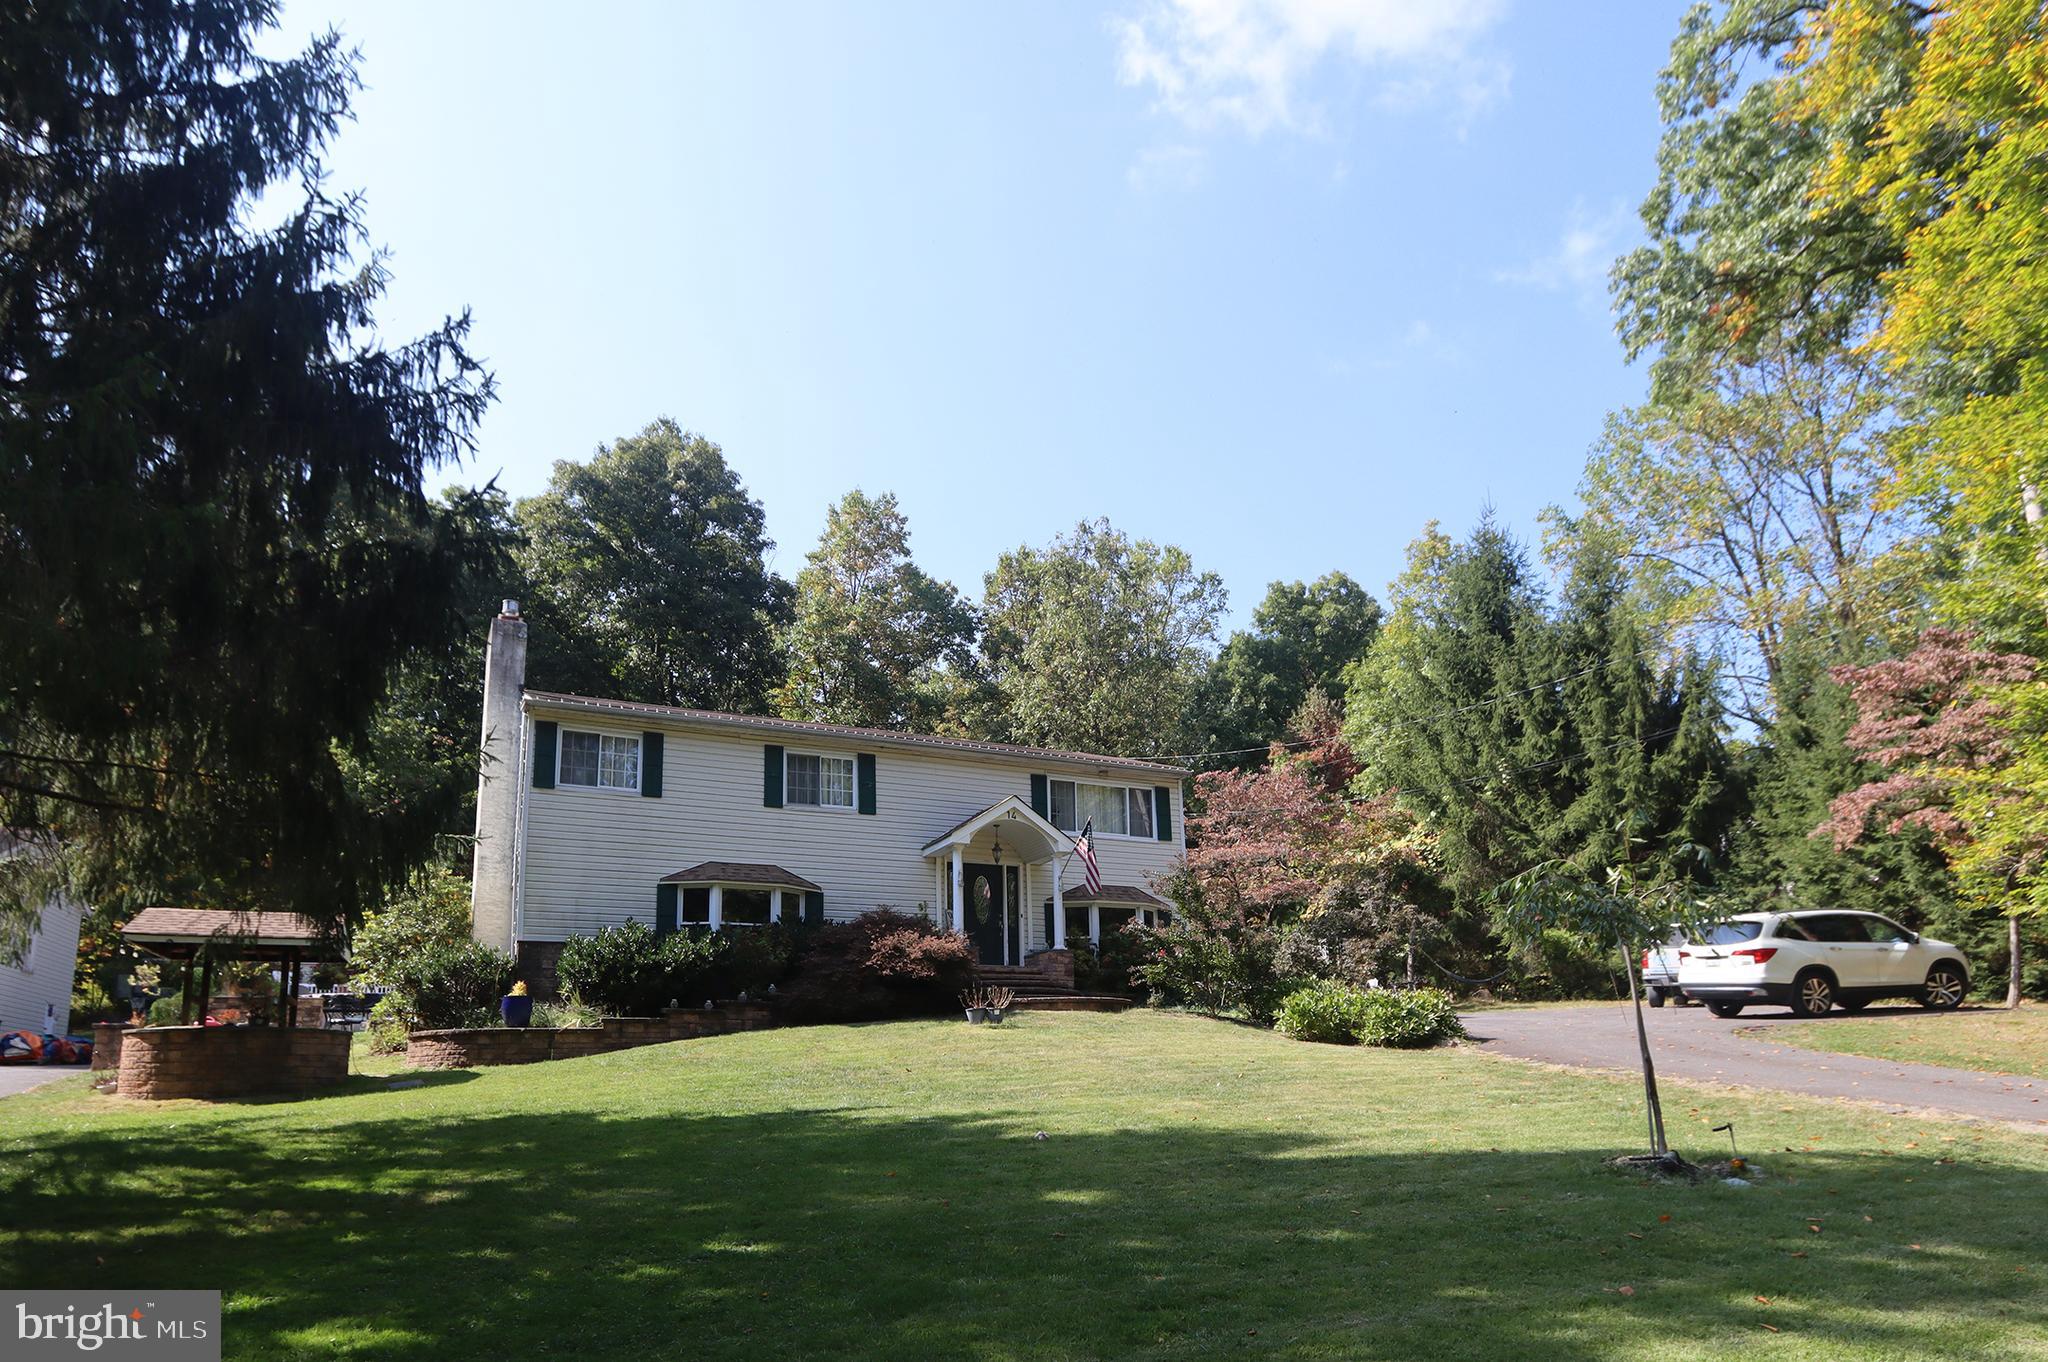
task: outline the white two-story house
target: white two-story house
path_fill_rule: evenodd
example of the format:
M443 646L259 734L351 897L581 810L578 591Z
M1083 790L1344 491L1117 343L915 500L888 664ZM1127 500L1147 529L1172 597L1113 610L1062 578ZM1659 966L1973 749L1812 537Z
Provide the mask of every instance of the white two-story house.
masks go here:
M524 688L526 626L510 600L492 625L487 662L472 913L475 938L518 955L527 974L552 974L553 956L565 939L633 918L661 930L851 919L881 906L921 915L970 937L984 965L1015 965L1134 920L1156 925L1172 910L1152 887L1183 851L1179 768L1137 760L535 691ZM1092 822L1101 889L1086 890L1074 838Z

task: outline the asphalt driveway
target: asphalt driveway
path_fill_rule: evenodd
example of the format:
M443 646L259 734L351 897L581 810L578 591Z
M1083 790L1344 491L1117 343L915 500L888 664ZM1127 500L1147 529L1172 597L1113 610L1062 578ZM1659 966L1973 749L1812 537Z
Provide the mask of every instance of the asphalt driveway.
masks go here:
M81 1064L57 1065L27 1064L0 1065L0 1098L24 1092L53 1080L86 1071L88 1066Z
M1821 1052L1773 1042L1773 1026L1795 1020L1788 1012L1719 1020L1702 1008L1644 1009L1653 1057L1660 1078L1703 1081L1876 1103L1898 1111L1929 1111L1983 1119L2048 1126L2048 1080ZM1464 1015L1470 1036L1492 1053L1568 1066L1639 1072L1639 1057L1628 1003L1499 1010ZM1902 1009L1871 1008L1859 1015L1870 1018Z

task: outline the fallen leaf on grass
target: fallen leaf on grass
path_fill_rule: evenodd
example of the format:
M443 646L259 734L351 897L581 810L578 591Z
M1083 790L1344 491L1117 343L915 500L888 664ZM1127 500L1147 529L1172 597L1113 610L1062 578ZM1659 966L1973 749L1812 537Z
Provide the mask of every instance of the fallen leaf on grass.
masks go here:
M1767 1306L1772 1303L1769 1299L1761 1295L1757 1295L1752 1298L1758 1303Z
M1764 1329L1774 1333L1779 1333L1782 1331L1777 1327L1767 1323L1759 1322L1760 1326Z
M1671 1214L1667 1213L1659 1215L1659 1223L1669 1223L1672 1219Z
M1629 1285L1622 1285L1618 1290L1618 1294L1629 1297L1632 1297L1635 1293L1635 1289Z
M1633 1232L1627 1232L1627 1237L1638 1240L1642 1240L1646 1237L1639 1233Z
M1789 1256L1793 1258L1805 1259L1809 1256L1805 1251L1794 1251Z

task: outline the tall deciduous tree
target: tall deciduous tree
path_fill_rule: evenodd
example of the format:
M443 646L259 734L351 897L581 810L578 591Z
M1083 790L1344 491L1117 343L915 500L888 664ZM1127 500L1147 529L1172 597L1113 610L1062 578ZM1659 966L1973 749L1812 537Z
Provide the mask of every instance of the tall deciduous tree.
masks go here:
M518 502L514 518L526 541L519 555L532 600L530 677L537 686L675 705L763 713L781 668L773 632L787 615L789 587L768 569L764 515L716 444L663 417L636 434L600 448L588 462L558 461L546 492Z
M985 581L983 655L1000 702L1002 735L1014 741L1115 755L1152 755L1185 750L1192 737L1191 707L1227 597L1219 576L1197 570L1183 549L1128 537L1099 520L1082 524L1044 549L1025 547L1003 554Z
M1373 596L1346 574L1334 571L1309 584L1274 582L1254 613L1252 629L1233 634L1206 673L1196 705L1205 750L1218 753L1217 764L1243 766L1263 759L1270 742L1304 736L1289 732L1289 723L1313 692L1341 705L1345 669L1365 656L1378 632L1381 610Z
M793 616L780 636L787 674L773 696L783 717L875 727L928 731L943 724L950 698L960 685L972 685L979 662L973 648L978 620L953 585L928 576L910 557L908 524L893 493L871 498L857 488L828 510L825 531L795 581Z
M1836 348L1805 356L1782 335L1759 345L1752 356L1698 367L1681 404L1649 404L1613 417L1588 462L1579 492L1586 511L1576 519L1551 511L1552 525L1567 546L1595 534L1615 544L1628 563L1638 593L1656 621L1722 661L1748 720L1762 724L1776 711L1788 647L1818 635L1836 636L1850 653L1866 638L1911 634L1924 601L1929 519L1917 502L1887 502L1882 495L1896 468L1888 437L1894 423L1891 392L1873 360Z
M317 161L357 88L354 60L331 32L293 58L265 59L255 50L276 9L268 1L59 3L0 9L0 505L0 632L0 824L42 834L61 855L15 860L57 867L81 896L103 904L149 898L286 908L328 918L373 899L424 853L432 821L375 817L357 801L341 760L359 747L400 660L462 634L487 606L461 594L497 547L473 534L474 518L424 493L427 471L467 451L491 381L465 351L466 317L402 345L383 345L372 328L387 276L380 254L362 258L362 202L324 191ZM260 194L286 212L253 213Z

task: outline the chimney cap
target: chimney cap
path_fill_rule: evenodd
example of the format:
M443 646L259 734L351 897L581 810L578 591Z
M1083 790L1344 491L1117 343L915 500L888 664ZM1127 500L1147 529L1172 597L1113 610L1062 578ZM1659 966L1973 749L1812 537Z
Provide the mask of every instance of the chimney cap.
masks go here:
M502 615L511 618L517 618L520 614L520 605L517 599L507 598L502 601Z

